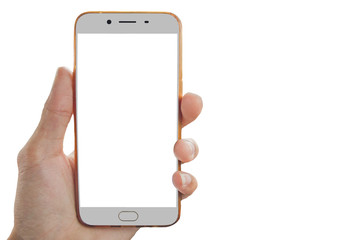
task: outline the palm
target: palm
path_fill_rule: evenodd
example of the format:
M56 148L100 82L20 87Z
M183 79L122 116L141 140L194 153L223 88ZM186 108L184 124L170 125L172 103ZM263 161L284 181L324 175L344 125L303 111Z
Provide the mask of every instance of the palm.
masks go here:
M77 219L75 207L74 184L74 177L73 156L60 155L51 157L44 160L36 160L40 163L24 170L20 173L18 183L21 188L18 187L17 197L15 207L15 221L19 231L28 232L30 231L37 235L31 237L40 237L46 239L66 238L66 236L82 236L82 238L87 239L85 236L97 237L107 239L119 239L122 235L122 239L129 239L135 234L138 229L133 227L111 228L94 228L85 226L79 223ZM20 152L19 158L23 158Z

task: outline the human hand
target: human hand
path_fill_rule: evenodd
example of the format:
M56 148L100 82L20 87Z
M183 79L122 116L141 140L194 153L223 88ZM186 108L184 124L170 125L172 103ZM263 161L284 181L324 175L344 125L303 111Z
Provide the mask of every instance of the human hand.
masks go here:
M74 175L75 170L74 153L66 156L63 151L63 142L66 129L73 113L73 82L72 73L62 66L57 72L50 94L45 104L39 124L31 137L19 153L17 159L19 171L14 213L14 226L9 239L49 239L53 240L62 239L110 239L131 239L139 228L135 227L104 228L84 226L80 223L76 217ZM195 120L202 110L202 100L198 95L188 93L184 95L181 103L182 127ZM178 171L173 174L173 184L180 192L183 200L194 192L197 186L197 181L193 176L187 173ZM174 150L175 156L184 163L192 160L198 155L198 147L192 139L181 139L175 143Z

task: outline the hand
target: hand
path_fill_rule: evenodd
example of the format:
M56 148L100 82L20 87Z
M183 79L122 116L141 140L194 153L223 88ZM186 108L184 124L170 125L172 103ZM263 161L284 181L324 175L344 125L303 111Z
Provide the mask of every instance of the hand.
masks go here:
M39 124L31 137L18 154L18 167L19 171L14 213L14 226L9 239L49 239L53 240L60 239L131 239L139 228L135 227L105 228L90 227L80 224L77 218L75 206L74 176L75 166L73 153L66 157L63 151L63 141L66 129L73 113L73 82L72 73L61 66L57 72L50 94L44 106ZM181 103L182 127L195 120L202 110L202 100L198 95L188 93L184 95ZM198 147L192 139L183 139L176 142L174 149L175 156L182 162L188 162L194 159L198 153ZM197 181L192 175L182 172L175 172L173 176L173 183L180 192L183 199L192 194L197 186Z

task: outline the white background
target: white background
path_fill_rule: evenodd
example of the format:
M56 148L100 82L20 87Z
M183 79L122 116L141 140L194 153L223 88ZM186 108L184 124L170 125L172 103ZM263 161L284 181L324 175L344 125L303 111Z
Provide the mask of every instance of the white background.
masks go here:
M190 91L200 94L205 102L203 112L198 120L183 130L183 136L196 138L201 151L196 161L183 166L184 170L192 173L198 178L199 186L195 194L183 202L181 220L170 228L148 228L140 230L134 239L285 239L360 239L360 110L360 3L356 1L338 0L269 1L265 0L241 1L135 1L35 1L2 1L0 20L0 57L1 69L0 92L0 143L2 155L0 173L0 238L5 239L11 231L13 216L13 206L17 176L16 155L35 129L54 77L56 67L64 65L71 69L73 64L73 29L75 18L82 12L89 10L153 10L175 12L183 23L183 49L184 92ZM70 153L73 148L72 126L66 136L65 152Z
M78 34L77 63L77 119L79 170L79 181L80 207L176 207L177 199L176 190L172 184L172 175L177 169L178 164L173 152L173 143L177 140L178 134L177 116L178 106L177 72L178 54L178 34ZM94 114L94 110L101 112L101 114ZM142 146L141 152L137 146Z

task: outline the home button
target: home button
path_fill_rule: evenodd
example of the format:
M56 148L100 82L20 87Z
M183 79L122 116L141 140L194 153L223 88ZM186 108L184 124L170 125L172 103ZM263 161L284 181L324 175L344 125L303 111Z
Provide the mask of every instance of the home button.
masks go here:
M121 221L136 221L138 218L138 213L134 211L121 211L118 216Z

